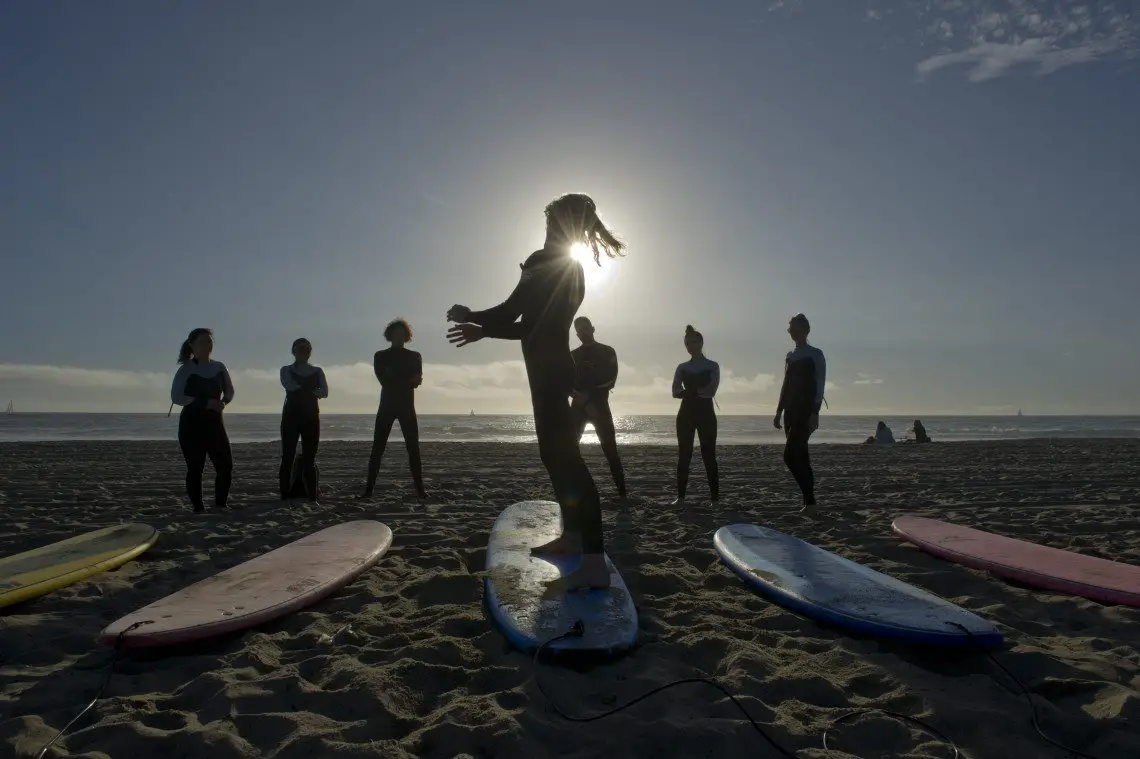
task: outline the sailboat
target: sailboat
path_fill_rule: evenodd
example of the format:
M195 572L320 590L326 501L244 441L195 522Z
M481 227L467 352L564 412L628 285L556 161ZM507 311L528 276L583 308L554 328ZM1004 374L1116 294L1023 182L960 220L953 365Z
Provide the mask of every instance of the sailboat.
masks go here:
M474 417L476 415L474 410L473 408L470 412L470 416Z
M1016 415L1018 418L1023 417L1022 410L1019 408Z
M11 415L15 413L14 408L14 403L11 399L7 406L6 410L6 414Z

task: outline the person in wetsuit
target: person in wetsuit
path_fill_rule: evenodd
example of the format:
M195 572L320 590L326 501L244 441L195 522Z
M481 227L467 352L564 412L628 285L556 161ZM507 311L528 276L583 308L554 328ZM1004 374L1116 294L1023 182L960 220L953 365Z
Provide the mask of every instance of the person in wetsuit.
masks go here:
M815 506L814 475L810 462L807 440L819 427L819 413L823 402L826 379L826 363L822 351L806 342L811 329L807 317L800 312L789 321L788 333L796 347L786 355L784 378L773 423L777 429L781 429L781 420L786 434L786 444L783 457L788 468L802 492L805 510Z
M295 464L300 468L298 475L305 486L304 490L309 497L315 497L315 461L320 435L319 400L328 397L328 385L322 369L309 363L312 351L311 343L306 338L298 338L292 345L291 351L295 362L280 368L280 382L286 393L281 420L282 458L279 474L280 495L283 500L292 496L294 468ZM298 438L300 436L301 452L299 461L295 461Z
M230 445L223 419L223 410L234 398L233 384L224 363L210 360L213 348L212 331L206 328L193 329L181 346L177 360L180 366L174 377L171 390L171 403L181 406L178 429L178 441L187 465L186 490L194 511L203 512L202 480L206 459L209 458L215 470L215 505L219 508L226 508L231 483L233 463Z
M426 498L422 475L417 418L414 402L415 389L422 384L422 358L419 353L405 348L405 344L412 339L411 325L405 319L395 319L387 325L383 335L391 344L390 348L378 351L374 355L374 373L381 386L381 398L376 418L373 444L368 466L366 487L362 497L367 498L372 495L386 444L394 422L399 422L417 495L421 499Z
M575 367L575 379L572 408L575 413L577 434L580 439L588 422L592 422L608 464L620 498L624 500L627 496L622 462L617 448L615 427L609 403L609 393L615 385L618 374L618 360L614 348L595 341L593 324L586 316L575 318L573 324L577 335L582 344L571 352Z
M555 199L545 207L546 236L543 248L533 253L522 263L519 283L504 303L479 313L460 305L451 306L446 319L457 323L448 330L448 340L461 347L486 337L520 340L530 390L540 457L549 474L562 515L564 533L550 543L530 549L533 554L582 554L578 568L550 585L549 592L608 587L611 583L605 559L600 496L579 449L577 421L568 401L574 389L575 367L569 345L569 329L585 295L584 269L572 256L572 247L580 242L592 250L595 264L600 265L602 252L610 259L623 255L624 244L614 237L598 217L595 202L584 194L568 194Z
M673 504L679 505L685 502L690 467L694 448L694 434L698 437L709 486L710 500L715 503L719 497L719 473L715 450L717 430L717 420L713 401L720 382L720 369L718 364L703 355L703 335L687 324L683 343L691 358L677 366L672 385L672 396L682 400L676 419L676 429L679 449L677 469L677 498Z

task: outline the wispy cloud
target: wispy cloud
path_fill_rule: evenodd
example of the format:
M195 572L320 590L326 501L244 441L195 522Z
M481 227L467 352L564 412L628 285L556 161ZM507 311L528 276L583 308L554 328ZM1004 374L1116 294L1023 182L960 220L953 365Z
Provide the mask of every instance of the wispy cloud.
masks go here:
M856 378L853 382L854 385L878 385L883 384L883 379L879 377L875 377L866 373L858 372L860 373L856 373Z
M925 43L941 50L916 64L916 72L920 79L944 69L965 67L969 81L982 82L998 78L1024 66L1043 76L1071 66L1100 61L1129 59L1140 52L1140 11L1126 3L1064 0L937 0L911 6L918 10Z

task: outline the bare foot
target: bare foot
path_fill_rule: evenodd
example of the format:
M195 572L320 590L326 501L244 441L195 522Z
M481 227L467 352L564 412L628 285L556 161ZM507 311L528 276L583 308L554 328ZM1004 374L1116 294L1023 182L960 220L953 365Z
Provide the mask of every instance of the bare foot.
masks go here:
M563 594L579 590L602 589L609 588L611 584L610 575L605 559L604 554L587 554L582 556L581 562L578 568L565 576L548 582L543 598L555 598Z
M543 545L533 547L529 550L532 555L569 555L581 553L581 538L579 534L564 532L561 536Z

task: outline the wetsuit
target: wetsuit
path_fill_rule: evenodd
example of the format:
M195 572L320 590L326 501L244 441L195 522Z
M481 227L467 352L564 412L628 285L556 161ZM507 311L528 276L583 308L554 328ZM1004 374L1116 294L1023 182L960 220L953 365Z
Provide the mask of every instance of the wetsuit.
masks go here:
M581 265L564 252L544 249L532 253L522 265L519 283L505 302L485 311L471 313L468 320L482 326L486 337L520 340L531 394L535 427L541 459L550 477L561 510L564 531L581 535L583 553L599 554L604 552L600 497L579 448L577 421L568 401L574 388L575 368L569 345L570 326L585 295L584 273Z
M328 396L327 383L322 368L298 362L280 368L280 381L286 392L281 421L282 459L279 474L280 493L282 498L290 497L298 438L301 442L300 475L311 477L314 472L316 454L320 435L319 400ZM311 487L306 490L311 496L316 487Z
M421 496L425 495L423 483L418 431L418 423L414 403L416 378L422 376L422 356L417 352L403 348L393 347L374 353L374 373L381 386L381 398L376 418L373 444L367 472L366 496L372 493L388 438L394 423L398 420L407 451L410 467L417 493Z
M225 364L213 360L203 363L193 359L183 364L175 374L171 391L172 403L182 406L178 429L178 440L187 465L186 490L195 511L203 511L202 479L207 456L215 468L215 504L221 508L226 507L232 476L232 455L222 413L207 408L207 400L220 400L226 404L232 401L235 392Z
M719 364L703 356L680 364L675 371L672 387L673 397L682 399L676 422L676 427L679 450L677 470L677 490L679 499L686 495L690 467L694 446L694 434L698 437L709 486L710 498L715 501L719 496L719 474L715 451L717 428L717 421L713 400L719 384L720 376Z
M786 354L785 373L776 416L783 413L786 438L784 461L801 490L806 504L814 504L814 476L809 457L808 441L812 432L810 425L811 416L819 413L823 400L826 381L826 364L823 353L819 349L805 343Z
M624 498L626 494L623 466L617 448L615 427L608 399L610 390L614 387L618 373L618 362L616 352L612 347L595 342L581 345L571 352L576 371L574 389L587 395L585 403L574 406L577 433L580 440L587 423L592 421L620 497Z

